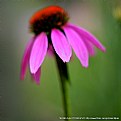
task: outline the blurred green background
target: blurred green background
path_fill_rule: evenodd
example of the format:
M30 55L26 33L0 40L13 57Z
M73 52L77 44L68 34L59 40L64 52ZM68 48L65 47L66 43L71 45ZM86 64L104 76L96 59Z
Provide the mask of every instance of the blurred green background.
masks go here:
M74 56L73 60L68 63L70 79L71 79L70 93L70 97L72 109L72 116L83 117L120 117L121 115L121 52L121 27L114 14L117 7L121 7L121 3L120 0L2 0L0 3L0 55L0 120L3 121L59 121L59 117L63 115L63 109L59 79L55 61L54 58L46 57L46 58L42 66L42 70L41 83L38 87L31 79L31 78L28 72L25 81L20 81L19 77L20 71L20 65L22 56L27 42L33 35L29 32L29 28L28 23L29 19L34 12L48 5L59 5L66 9L70 16L70 22L76 24L85 28L93 33L103 44L107 49L106 53L102 53L100 50L96 49L97 53L96 56L90 58L89 68L86 69L82 67L78 59Z

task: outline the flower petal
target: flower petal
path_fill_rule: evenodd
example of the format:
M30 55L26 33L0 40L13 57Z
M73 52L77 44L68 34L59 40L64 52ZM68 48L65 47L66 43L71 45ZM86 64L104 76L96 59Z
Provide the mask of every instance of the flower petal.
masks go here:
M51 35L52 42L55 50L58 55L63 61L64 62L69 62L70 58L72 54L72 51L70 46L64 34L60 31L56 29L53 29Z
M82 39L74 30L69 27L65 27L67 26L63 27L63 28L68 40L72 47L76 55L77 56L84 67L88 67L88 60L89 56L88 55L88 51L85 44Z
M66 25L71 28L73 28L77 33L78 31L78 33L80 36L84 36L87 40L91 40L89 41L93 44L102 51L105 52L106 50L106 49L99 41L96 37L86 30L82 28L75 25L69 23L69 24Z
M41 65L44 59L47 52L48 44L47 37L45 33L43 32L40 34L39 34L35 40L35 41L33 45L30 57L30 69L31 73L35 74Z
M40 67L35 74L31 74L33 79L35 80L36 84L40 84L40 80L41 72L41 67Z
M34 41L34 37L28 42L23 55L21 65L20 78L22 81L25 77L26 71L28 64L28 63L30 56L31 49Z
M47 52L48 56L53 57L54 55L54 51L52 45L49 44L49 46Z
M89 54L90 56L94 56L96 53L93 45L91 45L93 44L89 42L86 38L82 37L81 38L83 39L86 46Z

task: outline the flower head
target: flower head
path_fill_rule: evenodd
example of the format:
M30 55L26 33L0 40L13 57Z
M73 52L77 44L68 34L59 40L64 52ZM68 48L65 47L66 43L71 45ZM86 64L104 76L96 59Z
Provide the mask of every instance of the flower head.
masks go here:
M46 55L48 51L50 51L54 54L57 54L63 62L69 62L72 55L72 48L80 61L83 67L88 67L89 55L91 55L91 56L95 54L94 47L95 46L104 52L105 51L105 47L100 43L96 37L89 32L83 28L79 27L68 22L69 18L69 17L66 11L62 8L58 6L50 6L40 10L33 15L30 20L30 27L31 31L35 34L33 38L29 41L29 43L26 48L24 54L22 61L21 68L21 79L24 79L25 74L27 66L28 65L29 65L32 76L37 83L39 83L40 79L40 69Z
M50 7L43 8L43 9L36 12L30 19L30 27L31 29L36 35L41 33L42 32L46 32L46 33L50 32L53 28L59 28L65 24L66 24L69 18L66 12L65 11L65 10L58 6L48 6Z

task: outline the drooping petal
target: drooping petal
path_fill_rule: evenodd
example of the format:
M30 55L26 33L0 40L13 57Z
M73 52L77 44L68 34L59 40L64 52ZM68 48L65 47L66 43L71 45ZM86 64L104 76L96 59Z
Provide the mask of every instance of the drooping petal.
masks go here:
M40 67L35 74L31 74L33 79L35 80L36 84L40 84L40 80L41 72L41 67Z
M26 68L27 70L28 63L30 56L31 49L34 41L34 37L28 42L23 55L21 65L20 78L22 80L24 79L26 72Z
M64 34L60 31L56 29L53 29L51 35L52 43L55 50L58 55L63 61L64 62L69 62L70 58L72 54L72 51L70 46Z
M85 44L82 39L74 30L69 27L65 27L67 26L63 27L63 28L68 40L72 47L76 55L79 59L82 64L82 66L87 67L88 67L88 60L89 58L88 51Z
M44 59L47 52L48 44L47 37L45 33L43 32L40 34L39 34L35 40L35 42L34 42L30 56L30 70L32 74L35 74L41 65Z
M105 52L106 50L106 49L99 41L96 37L86 30L84 28L80 27L77 26L69 23L65 26L67 26L73 29L77 32L79 32L77 33L81 35L79 36L83 36L93 44L102 51Z
M83 40L87 48L88 52L90 56L94 56L96 53L94 48L94 44L93 46L92 43L88 42L90 41L86 39L87 38L81 37Z
M53 57L54 55L54 51L52 45L49 44L47 52L48 56Z

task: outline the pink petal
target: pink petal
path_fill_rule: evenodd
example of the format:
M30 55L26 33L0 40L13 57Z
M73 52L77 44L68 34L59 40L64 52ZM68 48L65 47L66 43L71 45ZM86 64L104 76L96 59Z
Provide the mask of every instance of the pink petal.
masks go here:
M95 50L93 45L91 45L93 44L89 42L86 38L82 37L81 37L83 40L87 48L88 52L90 56L94 56L95 54Z
M54 51L52 45L49 44L48 51L47 49L47 54L51 57L55 56L54 55Z
M84 67L88 67L88 62L89 56L88 55L88 51L85 44L84 43L82 39L74 30L69 27L65 27L67 26L63 27L63 28L68 40L72 47L76 55L77 56Z
M48 43L46 34L43 32L40 34L39 34L35 40L34 44L33 45L30 57L30 70L32 74L35 74L41 65L46 55L48 46Z
M41 68L39 68L35 74L32 74L32 78L35 80L36 84L40 84L40 80L41 72Z
M64 34L60 31L56 29L53 29L51 35L52 42L55 50L58 55L63 61L64 62L69 62L70 58L72 54L72 51L70 46Z
M91 40L89 41L102 51L104 52L107 50L105 48L99 41L96 37L86 30L80 27L76 26L72 24L67 24L67 26L73 29L77 32L79 32L77 33L81 36L84 36L87 40Z
M30 56L31 49L34 41L34 37L28 42L23 55L22 59L21 68L20 74L20 78L22 81L25 77L26 71L28 64L28 63Z

